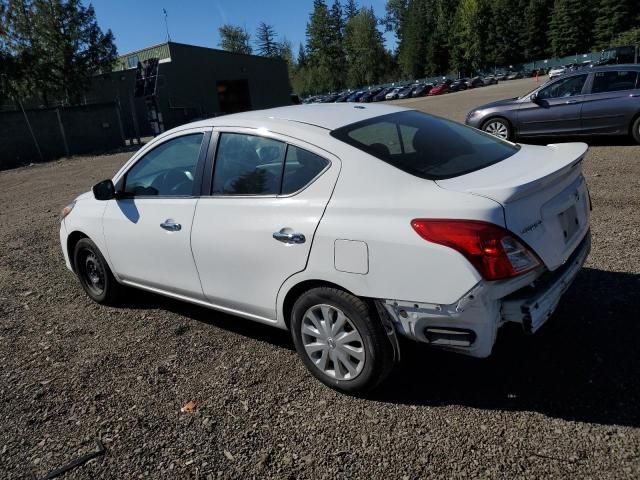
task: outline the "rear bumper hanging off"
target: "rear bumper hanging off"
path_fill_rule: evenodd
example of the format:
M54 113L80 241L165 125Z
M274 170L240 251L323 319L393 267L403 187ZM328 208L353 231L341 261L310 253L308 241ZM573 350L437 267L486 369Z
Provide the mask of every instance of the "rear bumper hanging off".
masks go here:
M591 237L589 231L581 243L566 263L554 272L550 272L534 282L533 286L527 287L511 294L503 299L501 311L503 320L522 324L526 333L533 334L544 324L553 313L563 295L572 283L581 268L585 262L591 247Z

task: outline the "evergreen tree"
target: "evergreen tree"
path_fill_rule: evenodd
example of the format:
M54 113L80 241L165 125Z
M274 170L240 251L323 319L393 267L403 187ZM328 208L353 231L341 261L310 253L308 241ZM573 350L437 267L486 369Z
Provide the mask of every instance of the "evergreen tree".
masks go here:
M307 28L307 50L311 81L318 90L329 90L333 91L341 88L344 83L344 53L342 47L342 10L334 7L330 12L324 0L314 0L314 7Z
M347 21L345 36L345 47L347 52L348 68L347 78L349 86L356 87L375 84L381 80L384 64L380 61L385 55L382 33L377 30L378 22L372 9L364 9Z
M279 53L279 49L276 40L276 33L272 26L265 23L266 22L261 22L258 27L256 34L256 43L258 55L266 57L276 57Z
M400 38L400 31L409 7L410 0L388 0L385 6L385 17L383 18L381 23L385 26L386 31L392 31L396 34L396 38Z
M551 48L551 53L558 58L566 55L580 53L588 51L593 43L593 32L592 30L594 17L593 10L589 0L555 0L548 34Z
M307 57L306 52L304 47L301 42L298 50L297 63L298 67L306 67L307 63Z
M359 7L356 1L357 0L347 0L344 10L346 22L350 19L357 15L359 11Z
M456 11L454 22L454 42L452 48L452 66L455 71L463 75L472 74L486 65L486 46L485 42L487 19L491 14L483 0L461 0Z
M524 29L522 39L524 56L528 61L544 59L547 56L549 49L547 34L549 27L549 19L553 2L549 0L529 0L524 13Z
M46 106L53 99L67 104L77 102L88 88L92 74L111 71L117 55L113 34L108 29L105 34L98 25L93 7L83 5L80 0L17 0L4 4L2 49L8 60L6 68L11 67L11 75L6 75L11 90L22 97L39 95Z
M605 48L610 46L613 39L617 37L620 33L628 29L634 25L634 18L632 14L632 3L639 0L600 0L598 9L599 13L595 21L594 29L595 43L595 48Z
M223 24L219 29L220 41L219 46L224 50L237 53L250 54L253 52L250 43L250 34L242 27L229 24Z

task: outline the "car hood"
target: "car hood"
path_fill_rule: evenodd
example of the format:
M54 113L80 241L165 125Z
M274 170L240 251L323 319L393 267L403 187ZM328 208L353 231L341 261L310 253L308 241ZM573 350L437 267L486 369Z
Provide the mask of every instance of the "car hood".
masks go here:
M481 110L495 107L514 104L517 99L518 101L518 97L514 97L512 98L500 100L485 104L481 106L476 108L475 110Z

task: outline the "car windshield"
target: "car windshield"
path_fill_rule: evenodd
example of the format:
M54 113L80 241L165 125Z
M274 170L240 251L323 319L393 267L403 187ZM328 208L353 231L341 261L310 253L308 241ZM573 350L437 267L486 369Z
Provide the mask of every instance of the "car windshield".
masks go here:
M345 126L331 132L332 136L406 172L419 177L434 180L450 178L466 174L495 164L515 154L520 147L496 137L458 123L415 111L403 111L373 118Z

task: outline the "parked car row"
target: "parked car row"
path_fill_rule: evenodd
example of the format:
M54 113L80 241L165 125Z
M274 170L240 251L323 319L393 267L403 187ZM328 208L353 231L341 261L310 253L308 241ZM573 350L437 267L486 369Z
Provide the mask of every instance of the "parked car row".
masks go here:
M302 103L334 103L349 102L366 103L400 99L413 98L431 95L437 95L496 84L500 81L524 77L519 72L507 75L499 75L477 76L470 78L465 77L454 80L446 78L432 82L418 82L408 85L381 87L376 87L358 90L351 90L323 95L312 96L304 99Z

